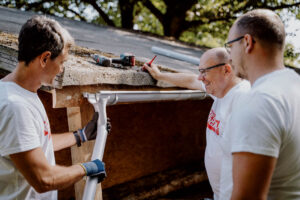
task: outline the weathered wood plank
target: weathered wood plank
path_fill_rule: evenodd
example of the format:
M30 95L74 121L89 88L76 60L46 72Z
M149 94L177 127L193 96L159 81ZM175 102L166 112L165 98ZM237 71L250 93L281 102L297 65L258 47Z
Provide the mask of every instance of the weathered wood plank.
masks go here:
M82 121L80 107L69 107L71 108L67 108L67 112L68 120L69 131L73 131L77 130L82 127ZM90 156L85 157L84 161L83 159L82 161L82 155L85 155L86 150L82 147L78 148L79 147L75 146L71 148L72 164L73 162L73 164L85 162L90 160ZM83 192L85 184L85 180L81 180L75 184L75 193L76 199L82 199ZM102 200L102 195L101 186L100 183L96 192L96 200ZM82 120L85 121L87 120Z
M5 70L11 72L13 71L17 64L17 50L10 48L6 46L0 45L0 68Z
M151 86L145 86L141 87L122 85L108 85L102 84L104 85L83 86L71 86L65 87L61 89L56 89L52 90L53 98L53 108L74 107L80 106L81 105L83 101L85 101L82 95L84 92L93 93L100 92L98 91L105 90L136 90L140 91L153 90L161 90L159 91L179 89L181 88L162 88Z

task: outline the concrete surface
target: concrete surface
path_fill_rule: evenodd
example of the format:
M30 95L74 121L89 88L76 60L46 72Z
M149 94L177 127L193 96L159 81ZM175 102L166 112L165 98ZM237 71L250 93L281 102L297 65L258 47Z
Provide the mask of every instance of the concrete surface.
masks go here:
M172 86L162 82L158 82L153 79L148 73L142 71L141 68L142 62L137 61L137 66L124 69L115 68L109 67L104 67L96 64L94 60L89 55L95 53L99 54L103 54L103 52L88 49L76 46L71 49L71 54L68 59L64 64L64 72L56 76L54 84L54 88L60 88L67 86L75 86L103 84L119 85L142 86L149 86L168 87ZM11 72L17 64L17 35L2 32L0 35L0 70L3 70ZM115 56L110 54L108 56ZM171 69L164 69L167 70Z

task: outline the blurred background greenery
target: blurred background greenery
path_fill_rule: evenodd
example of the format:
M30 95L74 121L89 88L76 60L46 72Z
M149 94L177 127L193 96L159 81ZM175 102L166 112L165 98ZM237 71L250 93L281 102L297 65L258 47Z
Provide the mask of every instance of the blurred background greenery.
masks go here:
M300 0L250 0L246 1L240 0L0 0L0 5L8 7L20 9L26 11L31 11L79 20L88 22L116 27L143 32L145 32L178 40L196 45L208 47L213 47L222 46L226 40L229 29L236 18L247 11L257 8L265 8L273 10L279 14L287 27L293 27L292 32L287 32L288 38L285 53L285 64L296 67L300 67Z

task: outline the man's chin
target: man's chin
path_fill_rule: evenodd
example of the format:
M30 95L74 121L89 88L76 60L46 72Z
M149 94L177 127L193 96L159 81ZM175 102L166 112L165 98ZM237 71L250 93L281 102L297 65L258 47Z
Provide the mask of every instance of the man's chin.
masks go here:
M235 75L240 78L245 79L247 79L247 75L245 75L245 74L238 71L235 71Z
M46 82L42 82L41 85L47 87L54 87L54 81L50 82L52 83Z
M238 72L237 77L248 80L248 79L247 75L240 73L239 74Z

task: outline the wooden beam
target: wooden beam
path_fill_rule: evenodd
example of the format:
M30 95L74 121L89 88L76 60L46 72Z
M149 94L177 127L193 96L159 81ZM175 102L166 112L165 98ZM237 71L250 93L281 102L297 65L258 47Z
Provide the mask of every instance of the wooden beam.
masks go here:
M3 45L0 45L0 68L5 70L11 72L13 71L17 64L17 50L12 48L7 47Z
M86 99L81 95L85 92L92 93L96 93L102 90L124 90L131 91L129 90L141 91L154 90L158 91L158 90L162 91L175 90L181 89L176 87L168 88L162 88L151 86L137 86L117 85L92 85L88 86L68 86L61 89L56 89L52 90L53 104L53 108L54 108L77 107L82 105L82 104L86 102Z
M80 107L68 107L67 110L68 121L69 131L71 132L77 130L82 127L82 121ZM81 147L74 146L71 148L71 152L72 162L73 164L85 162L90 160L91 156L85 152L87 152L87 146L88 145L84 145ZM83 192L85 184L85 180L81 180L75 184L75 193L76 199L82 199ZM102 193L101 186L100 183L96 192L96 196L95 199L98 200L102 200ZM85 155L84 160L82 160L83 156L81 155ZM91 149L88 149L89 150L91 151ZM93 148L93 143L92 146Z
M91 116L90 116L93 112L94 111L90 109L90 104L85 104L82 108L78 107L71 107L67 108L68 123L69 127L69 131L74 131L79 129L82 128L82 124L85 124L90 120ZM71 147L71 152L72 162L73 164L85 162L90 161L91 159L94 143L94 141L89 141L85 143L80 147L75 146ZM75 193L76 199L82 199L85 184L85 180L81 180L75 184ZM98 184L95 197L95 200L102 200L102 193L101 184Z

